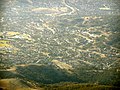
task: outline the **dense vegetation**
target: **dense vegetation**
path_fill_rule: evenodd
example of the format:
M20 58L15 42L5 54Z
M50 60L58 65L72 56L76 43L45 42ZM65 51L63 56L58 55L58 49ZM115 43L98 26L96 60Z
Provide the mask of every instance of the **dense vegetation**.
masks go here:
M111 86L100 85L88 84L78 84L70 83L66 83L68 84L59 85L61 84L57 85L49 85L44 87L45 89L46 90L116 90L120 89L120 88Z

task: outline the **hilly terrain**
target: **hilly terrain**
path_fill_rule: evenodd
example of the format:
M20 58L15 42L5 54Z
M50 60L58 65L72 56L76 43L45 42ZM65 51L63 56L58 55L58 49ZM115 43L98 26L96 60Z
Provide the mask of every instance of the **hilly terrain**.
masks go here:
M120 8L119 10L120 0L58 0L1 0L0 3L0 85L1 89L15 90L19 90L23 89L28 90L28 89L33 90L55 90L66 90L66 88L78 90L82 87L86 90L87 86L93 90L100 88L103 90L106 88L110 90L120 87L120 26ZM13 88L14 84L17 87ZM13 83L11 87L11 82ZM64 87L62 89L61 85Z

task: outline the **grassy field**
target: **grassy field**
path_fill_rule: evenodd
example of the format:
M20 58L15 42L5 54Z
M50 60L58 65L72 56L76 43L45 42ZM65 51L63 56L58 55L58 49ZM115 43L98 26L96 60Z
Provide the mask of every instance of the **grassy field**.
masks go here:
M74 83L68 82L64 83L60 82L62 83L52 84L46 84L36 85L29 82L25 82L21 80L17 79L1 79L0 82L0 90L116 90L120 89L119 87L105 85L91 84L84 84Z

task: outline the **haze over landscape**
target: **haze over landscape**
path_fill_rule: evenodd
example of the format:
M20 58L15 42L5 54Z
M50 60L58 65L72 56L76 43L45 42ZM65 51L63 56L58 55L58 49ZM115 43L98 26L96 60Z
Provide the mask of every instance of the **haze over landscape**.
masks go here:
M58 86L64 84L62 83L67 83L73 87L80 84L105 85L118 87L120 82L120 26L120 8L119 10L120 0L1 0L0 3L0 79L0 85L2 89L13 90L18 90L18 88L28 88L23 90L33 89L40 90L53 90L54 87L48 85L60 84ZM14 84L9 85L10 81ZM67 90L62 88L61 90ZM91 90L96 90L95 88ZM75 90L80 90L79 89L75 89ZM70 90L74 90L74 89L70 89ZM18 86L20 87L13 87Z

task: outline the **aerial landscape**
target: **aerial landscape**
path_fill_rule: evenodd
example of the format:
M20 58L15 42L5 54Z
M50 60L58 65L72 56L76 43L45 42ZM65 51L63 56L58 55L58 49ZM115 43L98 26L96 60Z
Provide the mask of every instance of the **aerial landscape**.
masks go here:
M120 0L0 0L0 90L116 90L120 89L120 27Z

